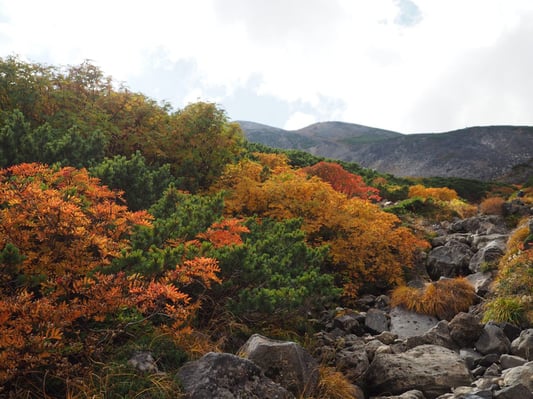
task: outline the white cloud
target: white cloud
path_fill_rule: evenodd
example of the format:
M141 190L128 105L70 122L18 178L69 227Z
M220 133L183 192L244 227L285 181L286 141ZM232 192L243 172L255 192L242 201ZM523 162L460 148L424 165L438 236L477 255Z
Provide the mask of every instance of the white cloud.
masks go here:
M283 128L287 130L297 130L317 122L316 117L313 115L305 113L299 111L292 114L288 119Z
M89 58L118 80L136 83L133 88L180 106L198 97L215 100L224 106L224 99L231 99L233 110L239 105L235 93L253 90L258 98L276 99L285 103L292 114L288 126L305 114L309 120L342 120L405 132L440 131L476 124L517 122L533 124L532 97L524 94L530 87L529 45L533 20L533 3L529 0L306 0L134 0L75 2L64 0L0 0L0 55L19 54L33 61L73 65ZM248 94L242 109L250 109L253 98ZM500 78L505 70L513 70L513 78ZM268 120L269 110L265 108L263 121ZM193 68L177 68L185 63ZM514 65L504 62L512 58ZM481 70L475 65L483 61Z

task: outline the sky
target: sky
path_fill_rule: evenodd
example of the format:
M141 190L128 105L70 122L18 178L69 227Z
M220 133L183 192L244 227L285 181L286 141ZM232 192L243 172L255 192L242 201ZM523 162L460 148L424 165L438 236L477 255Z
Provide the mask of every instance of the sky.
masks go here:
M246 120L292 130L322 121L342 121L407 133L440 132L481 125L533 125L533 0L90 0L0 0L0 58L15 55L26 61L58 66L77 65L88 60L119 82L158 101L167 101L177 110L194 101L216 102L232 120Z

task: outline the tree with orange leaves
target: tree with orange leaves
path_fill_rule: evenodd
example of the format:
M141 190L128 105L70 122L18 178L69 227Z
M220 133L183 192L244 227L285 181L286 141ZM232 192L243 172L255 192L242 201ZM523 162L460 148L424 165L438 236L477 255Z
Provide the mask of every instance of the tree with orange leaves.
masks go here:
M84 367L80 358L94 358L101 348L98 343L106 339L109 329L122 329L114 319L128 308L150 320L154 315L175 334L184 328L199 305L198 299L184 292L184 288L199 281L207 288L214 282L219 282L217 275L219 268L216 260L202 257L183 260L158 275L147 278L139 273L127 275L124 271L117 271L112 262L129 250L132 230L140 226L150 228L150 215L144 211L131 213L124 204L120 195L100 185L97 179L89 177L87 171L68 167L55 169L39 164L21 164L0 171L0 382L8 385L13 379L38 378L45 371L61 378L74 375ZM78 359L74 364L69 359L74 353ZM94 328L100 324L106 328Z

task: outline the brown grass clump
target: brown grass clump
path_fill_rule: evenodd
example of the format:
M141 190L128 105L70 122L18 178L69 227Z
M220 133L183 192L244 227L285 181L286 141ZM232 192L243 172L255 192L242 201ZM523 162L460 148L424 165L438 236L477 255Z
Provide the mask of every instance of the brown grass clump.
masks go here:
M423 288L415 288L403 286L398 287L392 292L391 303L392 306L400 306L412 311L437 317L441 319L449 320L459 312L466 311L474 303L475 297L475 291L472 285L463 277L451 279L443 279L435 282L429 283Z
M319 372L320 376L317 396L313 399L365 399L358 396L358 392L354 386L341 372L337 371L332 367L320 366Z
M480 213L487 215L503 215L503 205L506 201L500 197L490 197L482 201L480 205Z

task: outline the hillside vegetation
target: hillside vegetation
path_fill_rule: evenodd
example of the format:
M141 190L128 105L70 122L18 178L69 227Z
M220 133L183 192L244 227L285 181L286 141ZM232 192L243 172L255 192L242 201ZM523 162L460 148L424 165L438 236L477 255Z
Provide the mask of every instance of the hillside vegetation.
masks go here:
M177 111L117 84L89 62L66 68L27 63L13 57L0 60L0 386L0 394L9 397L173 397L180 387L171 377L184 362L213 350L234 349L254 331L304 341L311 338L315 320L324 309L352 305L364 293L379 294L403 285L415 267L418 255L428 247L420 215L432 221L476 212L477 207L465 201L498 195L504 201L515 191L514 187L464 180L419 180L407 180L365 169L354 163L336 162L298 151L280 151L246 142L240 129L217 104L197 102ZM132 352L152 350L165 374L138 375L126 362ZM385 201L396 203L384 208Z

